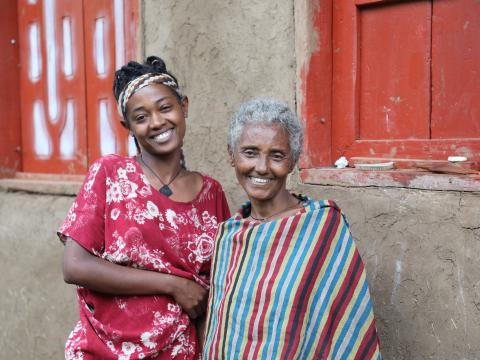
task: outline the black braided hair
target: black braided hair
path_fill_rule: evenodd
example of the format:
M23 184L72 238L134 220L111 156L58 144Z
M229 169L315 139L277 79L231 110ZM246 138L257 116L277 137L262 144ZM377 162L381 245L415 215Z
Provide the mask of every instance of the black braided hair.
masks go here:
M172 73L168 72L164 61L160 58L156 56L150 56L146 58L143 64L133 61L128 62L128 63L115 72L115 75L113 83L113 94L118 102L119 95L129 82L138 77L145 74L150 73L164 73L170 75L178 84L178 81ZM175 92L178 99L181 100L181 96Z
M160 58L156 56L148 56L143 64L133 61L129 62L118 70L115 73L113 84L113 93L117 102L122 91L130 81L142 75L149 73L160 73L167 74L173 78L178 85L178 80L172 73L167 70L165 62ZM181 156L181 163L183 168L186 168L185 157L182 149ZM182 100L182 95L178 92L172 90L179 102ZM142 152L136 138L134 138L135 145L138 153ZM129 125L128 120L124 113L124 120L128 127Z

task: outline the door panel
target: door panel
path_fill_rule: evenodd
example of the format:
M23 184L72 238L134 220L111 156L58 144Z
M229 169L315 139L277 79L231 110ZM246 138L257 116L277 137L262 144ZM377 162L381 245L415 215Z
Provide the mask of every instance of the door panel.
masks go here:
M122 52L116 56L115 26L117 25L114 19L115 2L110 0L85 1L84 12L85 23L86 65L86 80L88 97L87 101L88 121L89 158L95 159L103 155L114 153L127 154L127 132L120 124L120 119L112 92L112 85L115 69L123 65L125 56ZM118 16L124 17L123 10Z
M77 1L57 0L33 1L22 0L18 2L19 16L20 58L23 65L20 75L22 122L23 172L45 172L84 173L87 167L86 146L86 132L83 34L82 3Z
M360 80L359 103L359 139L429 139L430 93L430 27L431 3L423 2L409 2L392 6L367 6L359 8L359 50L360 54L359 67Z
M440 1L434 2L433 13L432 56L433 61L432 72L432 138L468 138L480 136L480 2L475 0L461 0L462 6L456 1Z

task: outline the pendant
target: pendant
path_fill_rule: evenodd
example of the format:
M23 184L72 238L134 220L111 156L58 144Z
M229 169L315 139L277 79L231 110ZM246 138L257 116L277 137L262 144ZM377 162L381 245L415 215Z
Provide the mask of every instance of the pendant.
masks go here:
M165 186L162 186L159 190L160 193L168 197L170 197L173 193L171 189L170 189L168 185L163 185Z

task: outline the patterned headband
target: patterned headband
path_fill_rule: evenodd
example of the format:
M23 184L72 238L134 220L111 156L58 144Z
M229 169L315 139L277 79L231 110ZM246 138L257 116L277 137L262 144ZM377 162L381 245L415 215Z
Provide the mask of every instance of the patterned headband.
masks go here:
M119 113L123 116L126 112L126 105L131 96L137 91L153 83L157 83L162 84L168 86L174 90L178 94L180 94L178 90L178 85L176 81L169 75L164 73L160 74L156 73L148 73L140 76L130 81L125 87L120 94L118 98L117 108Z

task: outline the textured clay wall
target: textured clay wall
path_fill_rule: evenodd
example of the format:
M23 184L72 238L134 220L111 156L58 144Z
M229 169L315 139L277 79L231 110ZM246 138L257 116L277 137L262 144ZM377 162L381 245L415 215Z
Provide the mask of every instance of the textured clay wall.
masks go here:
M256 96L275 96L294 106L295 90L295 61L293 1L236 0L208 1L166 0L160 6L157 0L145 0L143 9L144 19L144 47L146 55L156 54L164 58L168 66L178 78L190 101L187 135L185 141L186 160L189 167L207 172L221 181L235 203L241 200L241 194L237 189L233 180L234 175L227 161L226 142L226 125L231 114L241 102Z
M74 287L64 284L61 272L61 258L63 247L57 238L55 232L73 201L73 197L69 197L6 192L0 190L0 288L2 292L0 299L0 359L30 359L43 360L64 358L63 351L66 338L74 326L77 318Z

